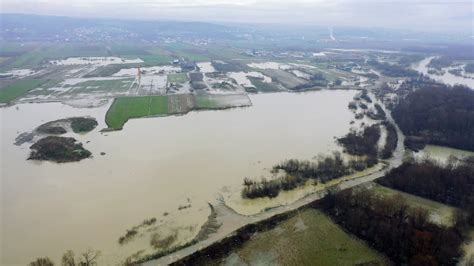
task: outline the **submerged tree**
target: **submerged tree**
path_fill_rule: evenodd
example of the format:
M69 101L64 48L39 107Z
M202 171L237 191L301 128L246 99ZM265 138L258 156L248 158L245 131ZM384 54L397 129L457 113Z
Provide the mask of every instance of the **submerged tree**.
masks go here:
M242 197L246 198L275 197L279 195L280 191L288 191L300 186L304 186L310 179L315 185L319 182L324 183L334 179L339 178L357 171L365 169L373 165L378 161L371 157L353 159L347 162L344 161L340 152L335 152L330 156L321 156L315 161L291 159L274 166L270 172L276 174L282 171L283 175L274 178L269 180L262 178L259 182L246 177L243 183Z

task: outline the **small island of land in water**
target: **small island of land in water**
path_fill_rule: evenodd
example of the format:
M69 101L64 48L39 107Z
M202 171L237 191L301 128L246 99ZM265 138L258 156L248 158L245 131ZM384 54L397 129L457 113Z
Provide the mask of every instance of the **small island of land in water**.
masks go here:
M91 117L72 117L68 118L60 119L44 123L36 128L31 132L25 132L18 135L15 139L15 145L19 146L25 143L34 141L35 138L54 135L54 136L61 135L65 134L71 131L78 134L83 134L87 133L91 131L97 127L98 123L96 119Z
M92 153L83 147L82 143L78 143L76 139L72 137L63 137L58 135L63 135L71 131L78 134L83 134L92 131L98 124L95 118L89 117L71 117L52 121L42 124L30 133L23 133L16 137L15 145L22 145L23 143L32 141L36 138L41 138L30 146L31 151L28 160L51 161L59 163L63 163L79 161L91 157Z
M60 163L79 161L83 159L89 158L91 156L91 152L87 150L79 143L73 138L67 137L52 136L48 136L48 137L41 139L30 147L31 151L32 150L28 159L31 160L52 161Z

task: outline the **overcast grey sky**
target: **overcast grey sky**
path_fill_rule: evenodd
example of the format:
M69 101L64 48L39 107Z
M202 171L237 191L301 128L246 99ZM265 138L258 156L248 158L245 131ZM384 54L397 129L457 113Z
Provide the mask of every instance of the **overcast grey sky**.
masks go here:
M281 0L141 0L137 1L113 0L0 0L1 13L24 13L71 16L88 17L111 17L116 18L180 20L192 21L270 23L299 24L315 24L323 26L363 26L413 29L428 31L448 31L463 32L474 35L473 31L474 15L474 5L472 0L289 0L285 1Z

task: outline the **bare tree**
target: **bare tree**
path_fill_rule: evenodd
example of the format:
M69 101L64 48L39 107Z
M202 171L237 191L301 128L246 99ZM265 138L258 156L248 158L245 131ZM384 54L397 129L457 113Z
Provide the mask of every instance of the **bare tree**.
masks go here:
M97 260L100 255L100 251L92 250L93 249L88 249L87 251L81 254L81 260L78 265L81 266L93 266L97 265Z
M62 260L62 266L76 266L75 257L75 255L73 251L71 250L69 250L63 255Z
M42 258L38 258L34 261L29 264L29 266L54 266L54 265L53 261L49 258L48 257L44 257Z

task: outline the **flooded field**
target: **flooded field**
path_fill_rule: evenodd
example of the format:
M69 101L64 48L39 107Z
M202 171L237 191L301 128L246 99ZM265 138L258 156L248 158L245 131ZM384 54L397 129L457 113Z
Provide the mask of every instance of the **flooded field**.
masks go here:
M246 87L252 87L254 86L250 80L249 81L249 77L251 77L258 78L262 80L262 82L269 83L273 80L270 77L266 76L259 72L247 72L249 73L241 72L230 72L229 71L228 76L233 79L240 85Z
M429 68L428 65L434 57L428 57L423 60L417 64L413 65L413 69L426 75L438 81L442 81L443 83L451 85L460 84L465 85L471 88L474 88L474 79L457 76L447 71L442 75L437 75L428 73Z
M0 76L9 77L13 77L17 78L20 77L24 77L32 75L36 73L34 70L28 69L13 69L13 70L2 73L0 73Z
M139 59L140 58L132 59L125 59L117 57L72 57L66 59L60 60L56 60L50 61L51 64L56 65L99 65L122 64L143 63L143 60Z
M336 145L334 137L348 133L353 114L346 108L356 91L321 91L301 94L282 93L251 95L252 107L218 111L193 112L183 116L137 119L129 121L121 132L99 133L105 126L104 117L110 103L100 108L77 109L58 103L24 104L0 109L2 154L2 233L4 262L9 265L25 265L36 257L48 256L58 263L65 250L71 249L78 253L90 248L102 251L99 265L113 265L138 252L142 255L156 251L150 243L167 243L160 248L177 246L193 239L211 212L206 202L211 202L227 191L239 191L244 177L267 175L271 166L288 158L310 159L319 154L341 149ZM99 120L99 127L90 133L83 135L67 133L83 143L95 158L68 164L42 163L27 161L28 145L16 146L12 144L19 133L30 131L42 123L62 118L89 115ZM136 237L119 246L118 239L129 229L155 217L156 223L140 230Z
M287 64L282 64L274 62L265 62L261 63L252 63L247 65L252 68L263 69L270 69L279 70L277 69L286 70L291 69L291 66Z
M426 145L426 147L422 150L414 154L415 159L422 159L426 157L428 157L442 163L446 163L449 159L451 155L459 159L462 159L468 157L474 156L474 152L467 151L463 150L440 146L432 145Z
M213 66L211 62L200 62L202 63L197 63L197 65L199 68L201 73L211 73L216 71Z
M369 247L366 242L362 241L347 233L330 219L327 215L320 211L315 209L304 209L302 211L270 230L254 235L250 240L234 250L224 258L215 260L205 260L201 263L205 265L323 265L351 265L358 264L389 265L387 259L381 254Z
M319 183L315 185L313 181L308 181L305 185L299 188L287 191L282 191L277 197L273 198L264 197L266 198L248 199L242 198L240 194L241 188L233 187L235 188L230 188L226 187L222 194L223 195L227 205L239 213L245 215L253 215L264 212L266 210L291 204L302 198L314 193L322 192L329 187L334 186L345 181L353 180L359 178L370 175L370 174L379 172L384 168L384 164L380 163L370 168L338 178L325 183Z
M145 75L156 75L166 73L172 73L181 72L181 68L174 66L166 65L164 66L145 67L140 69L141 73ZM138 72L138 68L124 68L117 72L117 73L113 74L113 76L136 76Z

